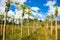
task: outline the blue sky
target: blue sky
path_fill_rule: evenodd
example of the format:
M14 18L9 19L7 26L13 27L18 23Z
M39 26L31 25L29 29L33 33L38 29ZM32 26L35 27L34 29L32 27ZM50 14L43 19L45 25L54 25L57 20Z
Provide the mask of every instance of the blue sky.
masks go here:
M40 10L37 11L40 12L44 15L47 15L47 13L49 9L49 7L48 6L44 6L44 4L45 4L49 1L55 1L53 0L27 0L27 2L25 2L25 4L30 6L31 7L38 7ZM60 7L60 0L54 0L57 2L54 4ZM60 16L58 16L58 19L60 19ZM52 11L53 11L53 10L52 9Z
M35 13L37 17L40 17L38 16L43 17L47 15L50 15L51 14L50 11L54 12L54 10L53 6L57 5L59 8L58 9L59 11L58 16L59 14L58 19L60 19L60 0L15 0L13 1L19 2L23 4L25 4L31 7L31 9L32 9L36 12L32 12ZM17 10L17 6L14 4L10 6L10 11L11 9L14 13L16 8ZM0 7L2 3L3 5L2 6L5 4L4 1L0 1ZM2 12L2 8L0 8L1 10ZM4 9L4 8L3 7L3 9ZM38 14L38 15L37 16L37 14Z
M39 12L43 12L44 14L48 11L49 7L43 5L46 4L48 1L48 0L27 0L27 2L25 2L25 4L30 6L31 7L36 6L34 7L39 7L40 8ZM56 0L56 5L59 6L60 6L60 0ZM50 0L49 1L53 1L54 0Z
M52 0L27 0L27 2L23 3L31 7L39 7L40 11L39 9L38 12L43 12L41 13L46 14L47 10L48 12L49 7L43 5L45 4L49 1L54 1ZM60 6L60 0L56 0L56 5L59 6ZM15 10L13 8L10 9ZM13 6L12 6L12 7L16 8Z
M57 5L58 7L60 7L60 0L27 0L26 2L23 3L31 7L36 7L39 8L39 10L37 10L38 12L36 12L45 16L47 15L48 12L48 10L51 10L50 6L52 6L52 7L54 6ZM15 7L13 5L10 7L10 10L11 10L15 12L15 10L17 7L16 6ZM38 17L39 18L39 16L37 14L36 17ZM60 16L58 16L58 19L60 19ZM49 1L51 1L51 3L49 4ZM53 3L56 2L56 3ZM60 15L60 12L59 12ZM52 3L52 4L51 3ZM47 4L48 4L48 5ZM46 5L47 5L47 6ZM53 10L52 10L53 11Z
M43 3L44 4L47 2L44 0L28 0L25 4L30 6L31 7L35 6L33 7L39 7L40 8L39 12L41 12L45 13L48 9L48 7L44 7Z
M15 9L17 9L17 6L13 5L11 5L9 9L15 12Z

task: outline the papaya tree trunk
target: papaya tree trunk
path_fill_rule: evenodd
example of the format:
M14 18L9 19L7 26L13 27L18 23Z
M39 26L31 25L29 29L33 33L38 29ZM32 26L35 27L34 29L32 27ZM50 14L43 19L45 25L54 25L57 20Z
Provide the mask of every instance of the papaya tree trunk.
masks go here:
M13 32L15 28L14 27L14 18L12 18L12 38L14 36Z
M55 26L56 36L56 40L57 40L57 18L56 18L55 22L56 28Z
M23 19L21 19L21 39L22 37L23 31L22 27L23 29Z
M2 28L2 22L1 22L1 34L3 33L3 30L2 30L3 28ZM1 20L2 21L2 20Z
M34 22L33 20L32 26L33 28L32 29L32 33L34 33Z
M29 28L30 27L29 24L29 16L28 18L28 26L27 24L28 28L28 37L30 35Z
M51 36L52 34L53 28L52 19L51 22Z
M47 23L47 30L48 28L48 21Z
M7 24L6 26L7 17L7 13L6 15L7 11L5 14L5 15L4 19L5 17L4 22L3 33L3 40L6 40L6 30Z

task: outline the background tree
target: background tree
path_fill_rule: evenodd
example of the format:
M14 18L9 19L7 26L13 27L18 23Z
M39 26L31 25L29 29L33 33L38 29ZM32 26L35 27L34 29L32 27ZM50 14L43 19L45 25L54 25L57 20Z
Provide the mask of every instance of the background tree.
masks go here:
M29 18L31 14L31 8L28 6L26 6L26 14L28 14L28 37L30 35L29 26L29 25L30 21L29 23L30 18Z
M7 0L6 3L5 7L6 5L5 12L4 19L5 17L4 22L3 33L3 40L7 40L5 38L6 31L7 23L6 24L7 20L7 14L9 10L11 3L14 3L10 1L12 0Z
M18 26L18 30L20 27L20 17L17 19L19 23Z
M3 20L4 16L2 12L0 15L0 21L1 33L2 35L2 33L3 29L2 31L3 27Z
M5 13L6 11L4 18L5 18L4 22L3 33L3 40L6 40L5 35L6 37L5 33L6 35L6 29L7 23L6 25L7 18L7 14L9 10L10 4L10 0L7 0L6 4Z
M48 25L50 16L46 16L46 20L45 18L47 25L46 23L47 30L49 26Z
M55 28L56 34L56 40L57 40L57 22L58 10L58 6L56 6L55 9L55 20L56 30Z
M51 23L51 34L52 36L53 28L53 21L54 15L50 15Z
M26 5L24 4L20 6L19 9L22 10L22 14L21 23L21 39L22 37L22 32L23 28L22 30L23 26L23 18L25 13Z

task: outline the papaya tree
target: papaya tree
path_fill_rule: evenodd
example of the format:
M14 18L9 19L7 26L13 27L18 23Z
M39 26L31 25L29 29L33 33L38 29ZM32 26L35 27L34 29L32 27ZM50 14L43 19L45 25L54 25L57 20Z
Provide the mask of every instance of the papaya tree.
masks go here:
M51 23L51 34L52 36L53 28L53 20L52 20L54 17L54 15L50 15Z
M22 37L23 32L22 34L23 28L23 18L25 13L26 5L24 4L20 6L19 9L22 10L22 14L21 23L21 39Z
M56 36L56 40L57 40L57 22L58 10L58 6L56 6L55 9L55 22L56 28L55 26Z
M2 35L3 30L2 32L3 27L2 23L3 25L3 20L4 16L2 12L0 15L0 23L1 33Z
M5 33L6 35L6 31L7 23L6 25L7 19L7 14L9 10L10 4L11 3L10 0L7 0L6 5L5 11L5 15L4 18L5 18L4 22L3 33L3 40L6 40L5 36L6 37Z
M47 25L46 23L47 30L49 26L48 25L50 16L46 16L46 21Z
M30 18L29 18L31 14L31 8L28 6L26 6L26 11L27 9L26 14L28 14L28 37L30 34L29 29L29 25L30 21L29 23Z
M5 4L6 3L5 7L6 5L5 10L4 21L3 33L3 40L6 40L5 36L7 35L5 35L6 33L7 22L7 14L9 10L11 3L14 3L10 0L6 0ZM15 1L15 3L16 3L16 2Z

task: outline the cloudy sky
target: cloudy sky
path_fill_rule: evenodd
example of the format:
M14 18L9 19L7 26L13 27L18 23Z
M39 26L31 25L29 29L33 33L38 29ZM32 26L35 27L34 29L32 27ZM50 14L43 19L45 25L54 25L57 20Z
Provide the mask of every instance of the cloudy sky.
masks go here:
M55 10L54 6L57 5L58 7L58 19L60 19L59 16L60 18L60 0L11 0L14 2L19 2L21 4L25 4L31 7L33 15L35 15L39 20L39 18L43 20L44 20L44 17L48 15L54 14L54 10ZM22 11L21 10L19 11L15 10L17 9L17 6L14 4L13 3L10 7L10 11L8 12L9 14L7 15L12 15L9 13L13 13L13 16L15 13L15 17L18 18L19 16L20 14L21 16ZM5 8L5 2L3 2L7 0L1 0L0 3L0 13L3 12L4 12ZM34 18L32 16L29 17ZM51 14L51 12L52 12L52 13ZM26 16L25 15L25 17L26 17Z
M25 4L30 6L30 8L31 6L33 10L36 10L37 13L44 15L44 16L52 14L49 12L53 12L54 15L54 10L55 10L54 6L57 5L58 7L58 12L59 10L58 17L59 15L58 19L60 19L59 16L60 18L60 0L27 0L27 2L25 2ZM37 8L35 8L35 7L36 7Z

